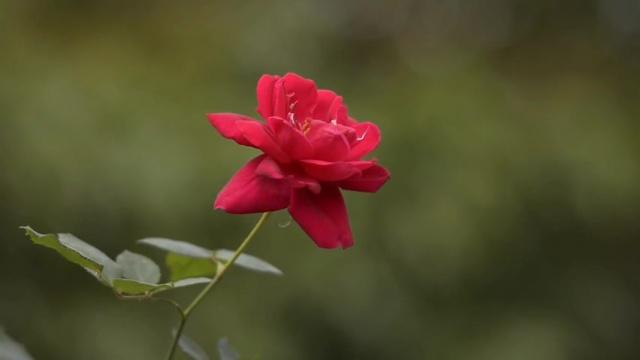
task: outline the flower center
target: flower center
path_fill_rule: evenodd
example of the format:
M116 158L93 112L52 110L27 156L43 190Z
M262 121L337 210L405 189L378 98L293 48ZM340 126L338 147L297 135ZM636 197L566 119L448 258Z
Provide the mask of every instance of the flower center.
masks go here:
M296 119L294 111L298 101L293 99L296 94L291 93L287 95L290 101L289 107L289 111L287 115L288 119L292 126L298 129L306 136L309 131L310 131L311 127L311 121L312 119L308 117L301 123Z

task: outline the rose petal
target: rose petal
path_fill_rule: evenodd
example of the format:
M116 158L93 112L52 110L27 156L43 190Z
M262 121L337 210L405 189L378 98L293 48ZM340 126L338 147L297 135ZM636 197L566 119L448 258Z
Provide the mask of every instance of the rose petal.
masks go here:
M265 157L258 165L255 171L256 175L259 175L274 179L287 179L294 189L306 188L315 193L319 193L321 189L320 183L316 180L297 172L291 174L289 168L286 172L276 161L269 157Z
M274 134L275 139L282 150L288 154L290 158L297 160L311 157L313 154L313 148L309 141L299 130L295 128L287 121L278 117L269 117L268 122Z
M351 152L348 157L350 160L356 160L365 156L377 148L381 141L381 132L378 126L370 122L362 122L354 125L353 127L356 132L356 139L351 144Z
M247 116L231 113L215 113L211 114L207 114L208 119L211 124L223 137L234 140L239 144L247 146L253 146L244 136L237 126L236 127L237 122L246 121L256 122L257 121Z
M257 121L246 122L244 121L239 121L235 124L247 141L253 146L262 150L266 154L280 161L285 163L290 161L290 157L279 146L274 139L269 129L263 124Z
M263 75L260 79L257 86L258 112L264 119L268 119L268 117L273 116L286 117L288 112L288 103L283 85L283 80L281 77L272 75Z
M269 75L265 74L259 78L257 87L258 113L265 119L273 115L273 102L274 84L280 78L277 76Z
M247 163L243 168L238 171L219 193L215 201L214 208L229 213L236 214L255 213L279 210L285 208L289 205L291 194L291 186L288 180L280 180L257 174L256 170L267 157L264 155L260 155Z
M255 170L256 175L264 176L273 179L284 179L286 176L283 171L279 164L270 157L265 156L261 162L258 165Z
M348 109L346 105L343 105L338 108L336 115L336 119L338 124L341 124L347 126L352 127L358 123L355 119L351 118L348 113Z
M289 111L289 100L286 95L284 86L283 79L278 79L274 85L273 100L272 98L273 108L273 112L272 116L286 117Z
M290 161L289 156L284 152L280 148L273 138L269 128L262 123L249 117L242 115L230 113L216 113L207 115L210 123L214 126L223 137L234 140L239 144L252 147L259 149L278 160L285 163Z
M359 174L345 180L340 181L337 185L343 189L357 191L375 193L389 180L390 174L387 169L379 165L376 164L364 170Z
M306 189L294 190L291 200L289 211L293 218L320 248L335 248L339 247L346 248L350 247L354 243L346 207L340 190L334 186L323 186L322 191L317 195Z
M288 102L288 107L287 112L293 113L295 121L301 122L310 117L315 106L317 98L317 88L315 82L312 80L304 78L294 73L288 73L282 78L283 82L284 92ZM285 118L286 116L277 115Z
M327 122L329 122L337 117L337 112L343 102L343 98L339 96L334 92L330 90L320 89L322 90L318 90L317 102L312 115L313 119L321 120Z
M316 180L308 177L297 175L294 176L291 176L290 180L293 188L296 189L306 188L312 192L312 193L317 194L321 191L321 184Z
M307 138L308 138L313 147L313 158L316 159L330 161L337 161L345 159L350 153L350 147L346 137L344 136L342 128L346 128L341 126L341 128L336 125L318 120L312 120L310 129L307 134Z
M343 125L339 123L338 122L335 126L345 137L350 146L356 140L357 136L355 131L352 127Z
M360 173L361 169L352 162L332 162L320 160L301 160L300 163L307 174L316 179L322 181L338 181L346 179Z

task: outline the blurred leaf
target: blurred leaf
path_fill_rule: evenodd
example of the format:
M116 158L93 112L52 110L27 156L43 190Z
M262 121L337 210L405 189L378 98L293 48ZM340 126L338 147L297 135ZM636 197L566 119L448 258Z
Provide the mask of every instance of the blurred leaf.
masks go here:
M163 238L151 238L145 238L138 240L138 243L149 245L163 250L186 256L194 258L211 258L213 255L213 251L207 249L187 242Z
M180 349L192 359L195 360L208 360L210 359L208 355L202 348L202 347L189 337L183 334L180 338L178 342ZM173 335L176 336L176 330L173 330Z
M142 255L125 250L117 256L116 261L121 267L125 278L135 280L144 283L148 283L157 284L160 279L161 275L160 269L156 263L150 259Z
M202 277L197 277L193 278L188 278L179 280L172 283L173 287L176 288L189 286L193 285L204 284L211 282L212 278Z
M190 257L172 253L168 253L165 260L167 265L170 270L170 280L175 281L187 278L200 277L214 277L217 271L217 264L211 257L207 259Z
M254 256L245 254L241 254L237 259L234 264L254 271L271 273L277 275L282 275L282 271L277 268L269 263ZM219 249L221 250L216 250L214 255L217 259L225 261L229 261L233 256L234 252L229 250L223 249Z
M114 279L112 283L112 287L118 294L136 296L143 295L147 295L164 290L170 289L172 285L168 284L157 284L142 282L130 279Z
M66 259L71 262L81 266L105 284L110 285L112 279L119 277L122 271L119 265L98 249L70 234L63 233L59 234L42 234L37 232L28 226L19 227L25 230L27 236L36 244L50 248L55 250Z
M218 344L218 350L220 357L221 360L237 360L239 359L239 355L235 349L231 346L228 340L228 338L224 337L219 340L217 346Z
M23 346L8 336L2 327L0 327L0 360L31 360L33 359L27 352Z
M40 245L54 249L66 259L85 268L98 272L102 271L103 265L98 259L104 260L105 254L85 243L83 245L79 239L72 240L72 237L65 233L66 236L60 236L57 234L41 234L26 225L22 227L34 243ZM66 241L62 241L63 237Z
M171 279L176 280L181 278L199 276L214 276L216 272L215 264L211 261L206 261L202 259L216 259L224 261L229 261L233 256L234 252L226 249L222 249L213 251L187 242L180 241L162 238L145 238L137 241L140 243L149 245L170 252L166 260L168 265L172 272ZM251 255L241 254L234 264L254 271L270 273L278 275L283 275L279 269L267 262Z
M147 296L164 291L195 285L205 284L210 282L211 278L198 277L200 278L192 278L184 279L174 282L160 284L156 284L138 281L130 279L114 279L112 286L115 292L121 295L132 296Z

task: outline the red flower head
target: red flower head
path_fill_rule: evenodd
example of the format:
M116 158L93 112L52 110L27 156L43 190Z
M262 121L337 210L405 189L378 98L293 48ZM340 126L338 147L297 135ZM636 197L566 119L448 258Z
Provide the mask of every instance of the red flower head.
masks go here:
M294 219L315 242L319 246L324 248L349 247L354 244L346 208L340 189L376 193L390 177L389 172L375 161L361 159L377 147L381 139L381 132L375 124L368 122L359 122L350 117L341 97L329 90L317 90L315 82L290 72L283 77L268 75L261 76L257 87L258 113L265 119L266 123L241 115L230 113L209 114L208 119L223 137L231 139L239 144L260 149L264 153L253 159L238 171L218 195L214 207L230 213L239 214L273 211L287 208Z

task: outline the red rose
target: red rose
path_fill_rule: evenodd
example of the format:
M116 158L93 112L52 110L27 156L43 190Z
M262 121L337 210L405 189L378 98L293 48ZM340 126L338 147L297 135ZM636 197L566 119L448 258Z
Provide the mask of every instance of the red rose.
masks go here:
M368 192L377 192L389 178L389 172L374 160L361 160L377 147L381 139L381 132L375 124L368 122L359 122L350 117L341 97L329 90L317 90L315 82L290 72L283 77L268 75L261 76L257 86L258 112L267 123L242 115L230 113L217 113L208 115L209 122L226 138L232 139L239 144L260 149L264 153L248 162L229 182L218 195L214 207L233 214L266 212L287 208L294 219L315 242L319 246L325 248L348 247L354 244L346 208L340 189Z

